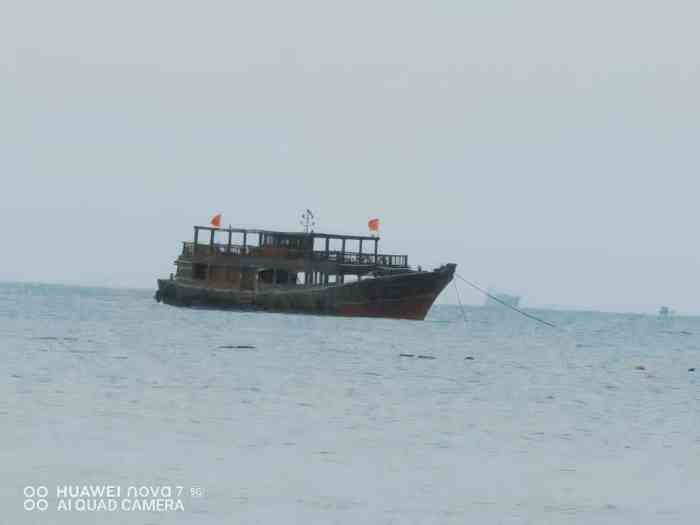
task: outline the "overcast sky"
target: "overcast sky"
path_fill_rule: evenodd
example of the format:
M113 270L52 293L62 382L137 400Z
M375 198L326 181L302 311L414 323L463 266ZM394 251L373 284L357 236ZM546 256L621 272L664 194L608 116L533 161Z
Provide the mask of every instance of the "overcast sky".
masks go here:
M156 277L169 275L181 241L191 237L191 227L222 211L224 224L265 228L297 229L299 212L308 206L319 215L319 230L364 234L369 217L382 219L382 251L409 254L409 261L426 267L456 261L460 274L479 283L521 293L528 305L559 305L610 310L655 311L662 303L686 312L700 313L699 216L700 61L700 6L697 2L625 0L553 1L255 1L5 1L0 6L0 214L2 237L0 279L154 288ZM442 301L455 302L453 290L447 290ZM482 299L464 291L470 302Z

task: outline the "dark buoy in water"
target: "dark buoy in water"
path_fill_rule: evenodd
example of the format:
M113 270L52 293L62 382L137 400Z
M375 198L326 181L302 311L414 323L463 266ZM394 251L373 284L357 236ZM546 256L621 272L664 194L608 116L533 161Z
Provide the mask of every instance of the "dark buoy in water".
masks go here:
M696 370L696 368L694 367L692 367L687 370L690 372L695 372Z
M646 370L646 367L642 365L639 365L634 368L637 370Z
M434 356L424 355L418 355L417 357L420 359L435 359L435 357Z
M401 357L415 357L415 354L401 353L398 355Z
M472 356L467 356L463 359L468 360L474 360L474 357Z

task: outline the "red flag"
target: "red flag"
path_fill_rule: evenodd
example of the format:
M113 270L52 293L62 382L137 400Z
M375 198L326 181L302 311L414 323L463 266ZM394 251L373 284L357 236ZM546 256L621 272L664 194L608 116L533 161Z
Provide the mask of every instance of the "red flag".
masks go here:
M373 218L375 219L371 219L368 223L368 227L371 232L378 232L379 230L379 224L380 222L378 218Z
M216 214L211 220L211 225L220 229L221 223L222 214Z

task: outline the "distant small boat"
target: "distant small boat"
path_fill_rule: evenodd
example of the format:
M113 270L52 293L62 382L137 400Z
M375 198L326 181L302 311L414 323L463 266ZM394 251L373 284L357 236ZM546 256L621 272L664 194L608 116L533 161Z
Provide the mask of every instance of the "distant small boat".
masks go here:
M659 310L658 314L660 318L661 317L667 317L672 316L675 312L667 306L662 306Z
M520 296L504 293L500 293L494 290L489 289L489 294L486 298L484 304L485 307L494 307L506 305L517 308L519 306L521 298Z

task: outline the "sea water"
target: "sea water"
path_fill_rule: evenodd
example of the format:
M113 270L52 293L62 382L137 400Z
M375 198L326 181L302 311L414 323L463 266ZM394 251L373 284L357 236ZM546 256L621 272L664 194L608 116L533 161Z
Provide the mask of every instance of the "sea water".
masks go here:
M700 388L700 319L586 312L540 311L535 313L558 326L556 330L502 309L465 308L466 322L459 307L436 305L425 322L229 312L175 308L154 302L152 292L22 284L1 284L0 293L0 523L240 524L466 524L582 524L697 523L700 519L700 421L697 414Z

